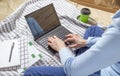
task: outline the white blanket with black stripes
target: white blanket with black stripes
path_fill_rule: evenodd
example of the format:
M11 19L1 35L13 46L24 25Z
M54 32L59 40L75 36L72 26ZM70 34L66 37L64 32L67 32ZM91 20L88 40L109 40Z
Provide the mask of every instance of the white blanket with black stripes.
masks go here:
M39 45L33 41L33 37L31 33L28 28L28 26L24 17L26 15L30 13L47 5L51 3L53 3L55 7L57 13L60 19L61 24L74 33L78 33L82 35L82 37L86 28L87 27L79 23L80 22L76 20L76 18L79 14L79 10L76 7L65 0L29 0L27 1L20 6L19 7L15 12L10 15L5 19L1 22L0 23L0 41L1 41L17 38L21 38L23 36L27 36L27 40L31 40L34 44L36 48L40 51L43 57L44 58L40 60L34 64L32 65L38 65L42 66L40 65L50 66L48 65L53 66L59 66L60 64L60 62L55 58L48 53L43 51L43 49L41 49ZM21 74L16 71L0 71L0 76L20 76ZM26 67L27 65L25 61L27 60L23 60L23 63L21 63L22 68ZM29 50L24 50L28 52L26 53L29 53Z

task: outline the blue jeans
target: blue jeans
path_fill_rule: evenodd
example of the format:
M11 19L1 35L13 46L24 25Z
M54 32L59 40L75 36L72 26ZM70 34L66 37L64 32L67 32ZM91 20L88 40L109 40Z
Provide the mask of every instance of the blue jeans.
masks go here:
M35 67L31 67L25 71L24 76L66 76L62 67L58 67L46 66L39 66Z
M64 71L62 67L58 67L46 66L37 66L35 67L31 67L25 71L24 76L67 76ZM99 71L95 73L88 76L100 76L100 71Z
M36 67L31 67L25 71L24 76L67 76L64 71L62 67L58 67L46 66L38 66ZM97 26L91 26L90 29L89 27L85 33L84 38L86 39L91 36L92 37L100 37L102 35L103 31L101 30L102 29ZM76 55L79 55L88 49L90 48L87 47L83 47L85 48L78 49L76 53ZM100 71L95 72L94 74L88 75L91 76L100 76Z

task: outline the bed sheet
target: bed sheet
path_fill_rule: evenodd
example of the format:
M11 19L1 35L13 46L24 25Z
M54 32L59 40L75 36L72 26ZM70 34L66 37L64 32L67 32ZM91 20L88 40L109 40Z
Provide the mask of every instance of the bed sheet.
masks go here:
M25 42L29 42L29 41L33 42L35 48L37 48L43 57L37 61L37 62L32 65L35 66L61 66L61 64L58 59L54 57L47 52L43 51L46 50L39 45L33 40L33 37L29 29L26 21L24 17L26 15L30 13L47 5L51 3L53 3L55 7L57 14L59 17L61 24L65 27L71 31L71 32L80 34L82 37L86 29L86 25L82 25L79 21L76 20L76 18L79 14L80 13L78 9L76 7L65 0L28 0L20 6L18 8L15 12L8 16L7 18L0 22L0 41L2 41L16 38L20 38L24 36L25 36L25 37L27 41ZM21 73L17 71L0 71L0 76L19 76L23 73ZM27 59L22 61L21 62L21 68L23 69L28 66L26 62L28 61L29 64L29 59ZM27 49L22 50L25 51L28 53L29 53L29 50ZM26 55L27 57L29 56L27 55ZM25 47L27 46L22 46ZM24 56L25 58L25 55Z

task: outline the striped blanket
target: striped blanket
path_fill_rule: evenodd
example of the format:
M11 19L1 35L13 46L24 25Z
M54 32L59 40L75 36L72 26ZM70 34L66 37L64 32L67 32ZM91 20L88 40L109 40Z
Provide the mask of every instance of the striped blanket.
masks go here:
M81 24L76 18L79 14L79 10L73 5L64 0L28 0L20 6L18 8L15 12L8 16L7 18L0 22L0 40L1 42L5 40L15 39L16 38L20 38L21 40L20 46L22 47L20 48L21 54L21 68L19 69L24 69L29 66L29 51L26 47L28 46L24 45L30 41L33 42L35 48L41 53L42 57L42 58L40 59L35 63L31 66L60 66L61 64L58 59L49 54L48 52L44 51L46 49L44 49L34 41L33 37L30 31L26 21L24 17L26 15L30 13L47 5L51 3L53 3L55 7L55 9L62 25L71 31L71 32L80 34L82 37L86 29L87 25ZM5 68L7 69L3 71L0 71L0 76L20 76L23 74L16 69L15 69L8 71L9 69Z

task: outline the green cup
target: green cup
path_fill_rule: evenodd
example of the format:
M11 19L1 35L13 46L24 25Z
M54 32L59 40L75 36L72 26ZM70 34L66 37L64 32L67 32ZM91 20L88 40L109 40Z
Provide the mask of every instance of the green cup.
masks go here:
M89 9L87 8L82 8L81 10L81 14L79 18L79 20L85 23L87 23L89 18L90 13L91 13Z
M89 15L87 15L81 14L79 20L85 23L87 23L89 18Z

